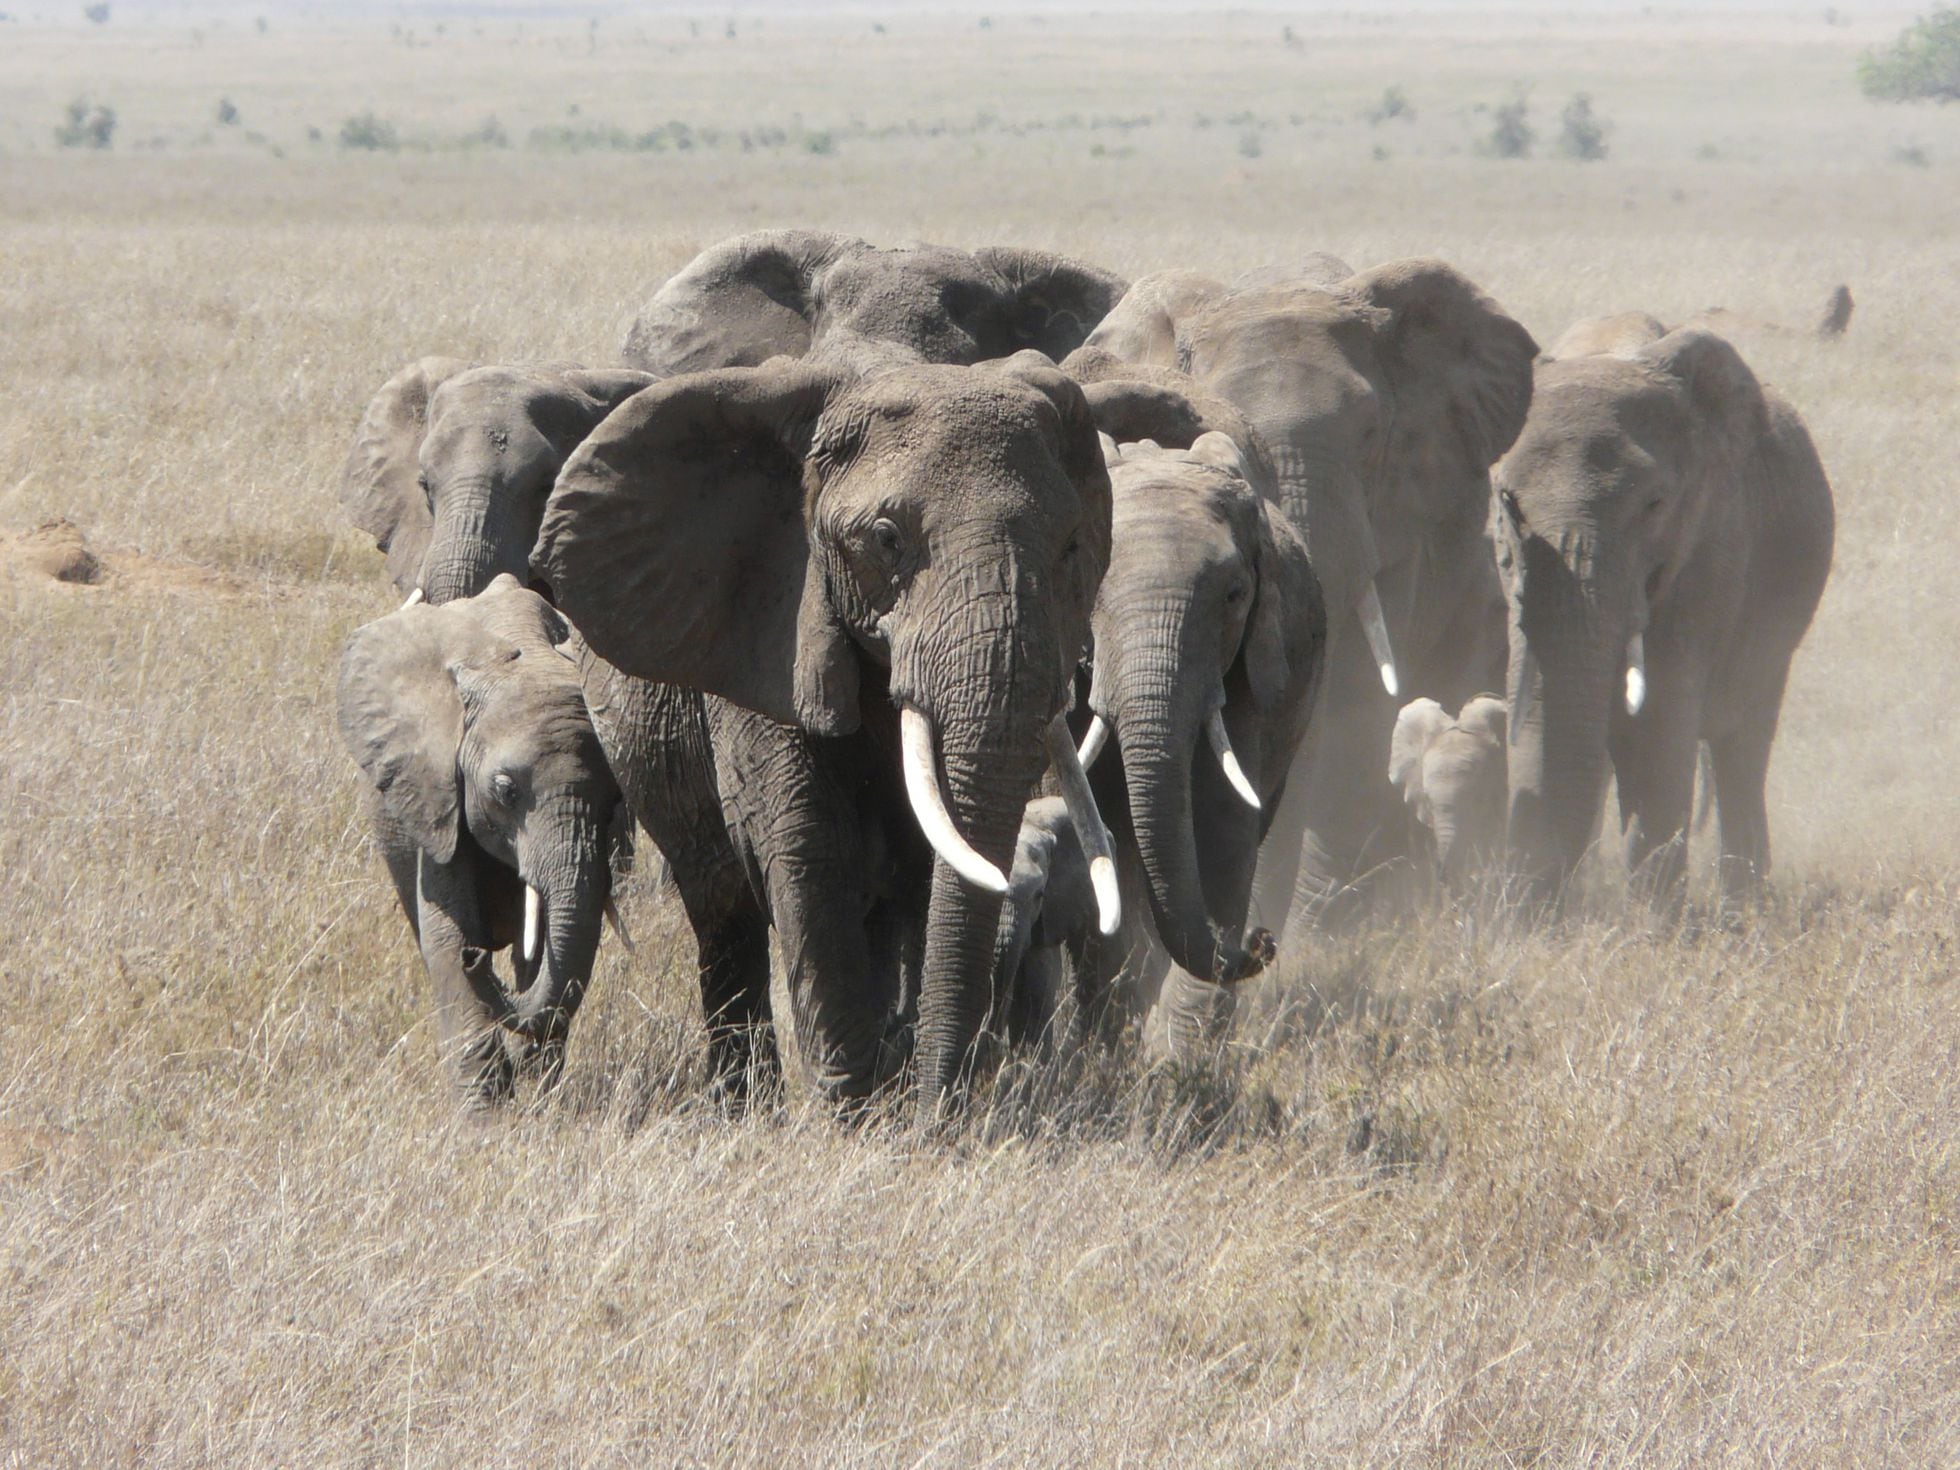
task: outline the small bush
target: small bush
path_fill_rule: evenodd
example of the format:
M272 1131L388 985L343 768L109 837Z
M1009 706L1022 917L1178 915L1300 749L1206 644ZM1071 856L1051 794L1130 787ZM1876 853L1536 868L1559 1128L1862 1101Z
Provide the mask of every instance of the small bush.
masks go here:
M54 130L57 145L64 148L110 149L117 122L115 111L105 106L90 104L86 98L76 98L68 104L64 122Z
M106 24L111 16L111 6L107 3L93 3L84 7L83 13L90 22L97 25Z
M1960 100L1960 10L1942 4L1907 28L1889 47L1868 50L1858 62L1858 79L1862 91L1871 100L1893 102L1937 101L1941 103Z
M816 155L834 155L837 150L835 136L829 130L821 130L805 134L803 138L803 147L806 152Z
M1557 150L1562 156L1581 161L1595 161L1604 159L1608 152L1605 140L1610 125L1594 113L1589 95L1581 92L1573 96L1561 113Z
M1383 93L1381 98L1366 114L1371 125L1378 125L1397 118L1412 122L1417 114L1400 85L1390 85Z
M510 146L509 135L495 115L487 116L476 129L462 136L461 142L467 147L504 149Z
M233 102L227 97L221 97L216 108L216 120L220 126L232 126L238 124L240 117L239 111Z
M1893 148L1891 158L1894 163L1923 169L1930 167L1930 158L1922 146L1915 144Z
M1259 158L1263 151L1262 141L1257 131L1247 131L1241 135L1237 146L1240 156L1249 159Z
M342 148L371 151L396 151L399 147L399 137L393 124L369 111L345 118L339 133L339 141Z
M1537 135L1528 120L1528 93L1520 87L1508 101L1497 106L1493 111L1493 125L1491 131L1479 145L1480 151L1497 158L1520 158L1529 157Z

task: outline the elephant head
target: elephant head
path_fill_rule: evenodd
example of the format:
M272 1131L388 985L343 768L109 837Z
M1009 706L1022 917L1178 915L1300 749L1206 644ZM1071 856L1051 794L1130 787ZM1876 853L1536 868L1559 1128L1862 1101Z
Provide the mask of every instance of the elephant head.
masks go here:
M598 655L628 674L696 687L824 737L860 729L887 751L896 744L912 810L941 858L932 881L915 1055L929 1099L955 1084L986 1009L998 903L1024 807L1051 756L1074 752L1058 716L1067 708L1109 548L1109 480L1082 392L1050 365L1027 359L984 368L911 365L863 381L790 360L671 378L622 405L570 458L548 505L535 566Z
M574 657L559 647L572 635L544 600L502 574L481 594L442 606L411 605L358 629L346 645L338 691L338 719L344 742L377 794L384 822L413 839L420 856L418 935L438 992L468 987L480 1019L533 1039L561 1040L589 981L610 889L613 858L625 831L620 796L586 712ZM514 970L523 987L513 992L497 981L488 952L515 945Z
M805 357L861 372L909 362L971 364L1032 348L1058 359L1075 348L1123 293L1126 284L1108 273L1047 252L999 247L971 252L918 244L883 250L851 237L810 230L770 230L734 237L701 253L653 296L630 330L622 354L629 364L665 375L761 363L777 355Z
M1120 447L1108 442L1114 504L1111 561L1095 606L1090 758L1103 727L1113 732L1122 756L1128 808L1155 928L1173 962L1201 980L1238 981L1262 968L1264 941L1250 950L1240 941L1258 848L1311 710L1325 635L1325 612L1304 545L1279 510L1254 491L1239 447L1216 431L1201 434L1187 450L1166 450L1149 441Z
M467 365L454 359L428 358L406 368L385 384L367 409L343 475L342 500L355 524L372 533L388 558L389 575L403 595L441 603L480 592L500 573L524 579L546 498L565 457L615 405L655 380L635 370Z
M1413 820L1426 834L1437 872L1451 886L1460 885L1502 850L1507 806L1506 707L1496 695L1479 695L1452 718L1436 700L1424 698L1405 704L1398 717L1390 747L1389 778L1402 796Z
M1655 338L1643 329L1619 336L1617 350L1542 363L1529 422L1496 473L1492 512L1498 564L1510 608L1509 828L1511 844L1529 877L1552 886L1568 877L1594 836L1609 768L1609 743L1641 715L1656 716L1648 695L1647 644L1683 570L1695 559L1705 520L1765 480L1773 432L1771 408L1755 376L1729 343L1704 329L1686 328ZM1735 585L1748 571L1741 563L1712 573L1714 585Z

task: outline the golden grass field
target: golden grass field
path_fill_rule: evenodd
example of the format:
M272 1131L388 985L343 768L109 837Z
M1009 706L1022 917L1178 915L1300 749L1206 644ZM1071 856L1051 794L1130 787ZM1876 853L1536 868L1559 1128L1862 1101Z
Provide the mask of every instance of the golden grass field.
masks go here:
M119 5L102 27L74 13L0 23L0 1431L0 1465L1274 1464L1939 1466L1960 1463L1960 802L1945 774L1960 764L1960 481L1960 115L1865 104L1852 64L1904 17L1481 14L1153 17L795 13L669 14L305 17ZM1466 269L1547 343L1576 315L1640 307L1672 319L1714 304L1801 327L1842 279L1859 308L1839 345L1758 332L1743 350L1806 414L1839 495L1837 572L1793 675L1770 790L1779 866L1767 911L1737 932L1668 929L1620 903L1605 862L1577 919L1551 934L1447 914L1286 955L1218 1065L1172 1073L1109 1060L1075 1083L1009 1075L950 1141L890 1121L847 1132L807 1102L732 1123L704 1106L684 928L644 879L626 899L641 954L606 949L560 1095L484 1122L459 1117L436 1065L420 963L356 814L356 773L330 722L341 639L392 604L371 545L339 524L333 489L353 423L378 383L414 355L610 360L639 300L703 244L765 223L1060 248L1130 273L1179 264L1225 272L1322 248L1358 264L1434 252ZM58 585L33 571L15 538L63 515L110 561L100 586ZM1530 84L1539 155L1502 162L1471 146L1515 81ZM1581 89L1614 126L1603 163L1551 156L1557 109ZM654 130L681 120L696 146L565 151L534 129ZM78 94L117 109L110 151L56 150L52 131ZM400 152L342 150L341 120L369 109L398 128ZM1362 116L1395 83L1415 120ZM461 145L492 114L512 146Z

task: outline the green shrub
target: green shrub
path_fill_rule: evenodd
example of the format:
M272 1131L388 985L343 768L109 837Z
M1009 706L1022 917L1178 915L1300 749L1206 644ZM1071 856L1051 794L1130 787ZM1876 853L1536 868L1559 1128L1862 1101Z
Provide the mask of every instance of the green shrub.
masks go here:
M1860 88L1871 100L1894 102L1933 101L1944 102L1960 100L1960 10L1943 4L1905 30L1890 46L1867 51L1857 63Z
M64 122L54 130L58 147L69 148L109 149L117 123L113 109L100 105L91 105L86 98L77 97L68 104Z
M1589 95L1580 93L1574 95L1561 113L1557 150L1562 156L1581 161L1595 161L1607 157L1605 137L1611 126L1594 113Z
M1530 155L1537 135L1528 120L1528 94L1521 86L1513 94L1512 99L1493 108L1493 125L1491 131L1479 145L1479 150L1491 156L1502 158L1524 158Z
M1390 85L1383 93L1381 98L1366 114L1372 126L1397 118L1412 122L1417 114L1400 85Z
M216 120L220 126L233 126L239 122L240 114L234 103L227 97L221 97L216 108Z
M342 148L371 151L395 151L400 147L397 131L391 123L369 111L345 119L339 132L339 141Z

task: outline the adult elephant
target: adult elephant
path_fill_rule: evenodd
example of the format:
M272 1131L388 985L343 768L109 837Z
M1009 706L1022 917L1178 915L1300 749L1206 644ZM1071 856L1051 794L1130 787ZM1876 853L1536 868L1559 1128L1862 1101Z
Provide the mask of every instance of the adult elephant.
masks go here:
M992 999L991 963L1001 896L1025 803L1053 760L1085 832L1101 835L1064 718L1109 549L1109 478L1082 391L1052 367L1025 360L986 368L910 365L861 380L832 369L785 361L672 378L636 396L602 424L565 465L546 511L535 567L599 656L630 676L696 687L712 695L713 750L731 831L778 930L803 1053L832 1097L861 1098L885 1080L900 1054L891 1044L902 973L917 970L916 1068L925 1108L942 1106L961 1082Z
M566 366L473 365L454 358L428 357L407 365L379 389L361 419L341 477L341 502L351 522L373 535L386 557L388 573L401 595L441 603L482 592L499 573L524 580L546 497L567 455L615 406L655 380L645 372Z
M1700 327L1664 333L1654 320L1636 315L1581 324L1540 364L1531 417L1496 474L1495 512L1501 573L1510 605L1510 839L1529 875L1547 889L1569 877L1597 828L1608 766L1616 779L1629 868L1671 902L1683 874L1699 741L1707 741L1714 776L1725 891L1740 896L1759 884L1771 857L1764 785L1789 664L1821 597L1833 554L1834 510L1831 489L1807 430L1793 408L1763 387L1730 343Z
M622 359L631 366L664 375L761 363L776 355L803 357L864 373L907 362L972 364L1032 348L1058 360L1077 347L1124 293L1125 281L1105 271L1045 251L990 246L971 252L922 243L884 249L852 237L812 229L753 231L704 250L653 295L628 332Z
M1087 343L1135 361L1182 368L1241 409L1273 456L1279 505L1304 536L1328 607L1326 718L1319 721L1275 828L1260 886L1261 907L1274 922L1292 898L1306 912L1323 916L1337 894L1365 892L1361 881L1403 852L1402 825L1383 761L1403 689L1452 705L1495 682L1503 661L1502 603L1487 534L1488 472L1522 427L1531 392L1532 337L1469 280L1439 260L1402 260L1350 275L1329 257L1313 257L1289 280L1263 271L1232 287L1186 271L1139 280Z
M378 814L377 835L395 872L412 875L399 895L435 991L439 1040L469 1098L495 1102L512 1088L512 1064L498 1028L546 1048L547 1077L556 1076L568 1031L591 975L614 868L630 824L585 707L576 666L560 649L570 631L546 603L505 574L479 595L443 606L411 605L358 629L347 642L338 688L337 719L345 744L371 785ZM503 985L493 969L493 954L513 949L514 986Z

